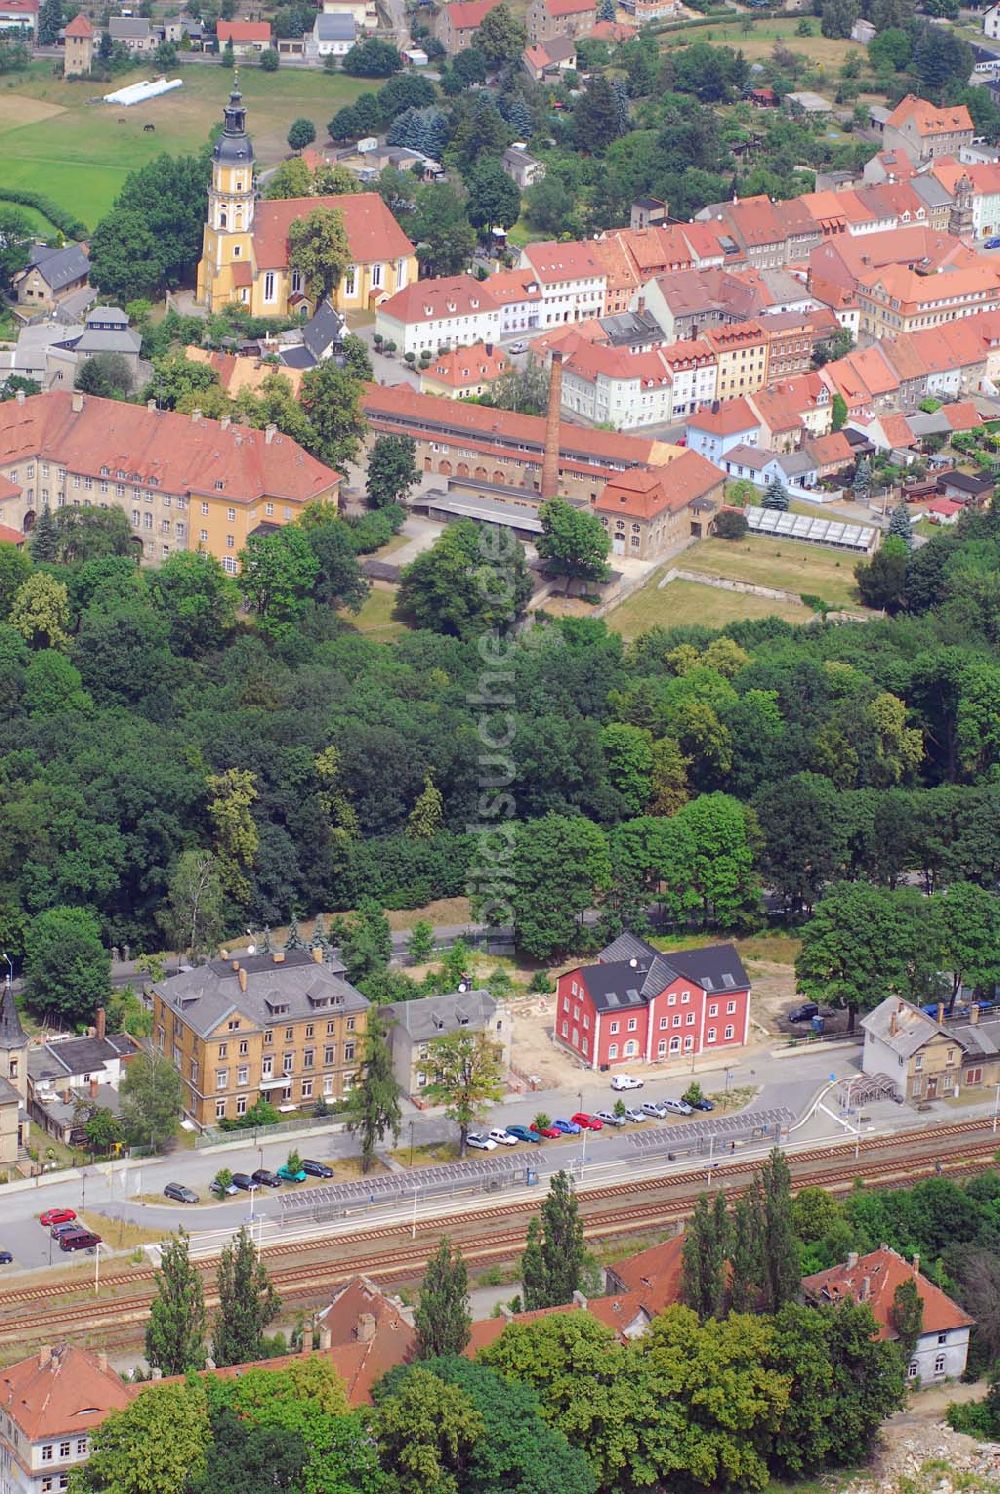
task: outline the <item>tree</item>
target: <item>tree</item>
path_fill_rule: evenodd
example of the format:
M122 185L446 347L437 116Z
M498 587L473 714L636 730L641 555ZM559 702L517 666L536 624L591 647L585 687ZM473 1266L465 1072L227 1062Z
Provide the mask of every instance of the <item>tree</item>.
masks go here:
M495 380L484 395L480 397L480 403L495 408L524 414L544 415L548 407L550 384L550 373L540 362L529 360L521 367L510 367Z
M422 1366L412 1366L386 1396L380 1396L371 1422L383 1467L391 1476L393 1490L403 1494L455 1494L466 1485L460 1479L485 1429L484 1420L457 1386L449 1385Z
M188 657L199 657L224 645L235 626L240 594L236 581L226 574L218 560L207 553L192 551L176 551L150 577L150 590L154 603L162 610L168 621L171 646L175 652Z
M295 156L279 163L268 178L262 194L266 200L278 200L307 197L315 195L315 181L314 174L301 156Z
M59 648L67 643L68 611L68 590L65 583L46 573L40 571L29 575L18 588L11 603L8 619L10 626L34 648Z
M415 1317L417 1336L417 1358L428 1359L441 1355L461 1354L469 1341L471 1326L469 1309L467 1268L460 1251L452 1248L451 1241L445 1236L429 1260L421 1286Z
M964 983L969 983L975 988L988 988L1000 980L1000 907L995 893L969 882L954 881L935 899L942 933L942 962L951 975L950 1012Z
M251 814L251 806L258 798L256 775L250 770L231 768L220 774L208 776L206 784L213 797L208 804L208 813L215 830L217 868L222 886L236 897L245 897L249 890L246 873L253 867L260 843L259 832Z
M370 37L353 45L343 59L342 68L345 73L358 77L388 78L402 68L402 59L397 49L389 43L374 37Z
M413 925L407 943L407 952L411 960L416 964L426 963L434 953L435 943L435 933L433 924L428 920L420 919Z
M762 507L774 510L787 511L790 502L787 488L777 471L769 481L762 499Z
M861 601L867 606L884 610L891 614L898 612L906 605L906 589L909 570L909 546L897 536L889 535L868 562L860 562L854 569Z
M287 139L289 147L294 151L298 152L303 150L314 142L316 138L316 132L314 124L310 119L303 117L298 117L293 122L288 131Z
M49 505L45 503L32 531L28 546L32 560L38 564L53 563L57 556L57 530ZM5 604L2 610L6 613L9 607Z
M250 535L245 549L240 552L241 570L240 583L245 599L255 612L266 630L280 637L299 618L310 595L318 573L318 562L305 531L299 525L286 525L271 533Z
M103 294L123 305L143 297L158 299L163 288L173 288L192 272L201 254L204 223L205 195L211 179L211 158L207 151L194 155L175 157L162 154L127 177L111 211L98 225L90 241L91 278Z
M524 26L512 13L505 3L501 3L486 15L476 32L475 47L485 60L487 67L495 70L517 62L526 44L526 34Z
M118 1118L111 1110L101 1107L91 1107L84 1121L83 1129L88 1149L93 1153L108 1155L122 1138L122 1130Z
M861 504L867 505L871 502L872 479L871 461L866 457L862 457L858 460L852 485L854 500Z
M469 520L460 520L446 526L434 544L403 569L396 603L400 613L411 618L416 626L466 639L496 629L506 632L523 611L534 587L527 569L524 548L509 529L499 528L487 533Z
M836 882L831 884L802 931L802 945L796 961L796 981L803 995L818 1002L848 1008L851 1027L858 1012L868 1012L887 995L920 996L920 982L936 967L938 954L919 894L914 902L904 891L890 892L863 882Z
M209 396L216 392L222 393L218 375L210 365L189 359L183 352L175 350L153 360L153 374L143 391L144 400L154 399L158 407L164 409L185 409L204 408L210 401Z
M359 611L369 593L369 584L360 571L356 547L351 528L337 516L314 523L303 520L309 544L318 565L317 577L313 589L313 598L321 605L335 608L346 607L353 612Z
M270 73L276 72L280 64L280 54L276 49L268 47L262 50L259 56L259 65L263 71Z
M582 1223L579 1217L577 1200L568 1174L561 1170L552 1177L548 1194L542 1205L540 1218L536 1217L529 1222L526 1247L520 1263L525 1307L527 1311L569 1303L580 1286L586 1259Z
M51 46L57 44L59 33L65 22L62 0L43 0L38 17L38 42L40 46Z
M466 1156L468 1132L483 1114L486 1106L501 1099L503 1095L501 1050L485 1032L475 1033L458 1032L432 1041L426 1064L435 1077L425 1090L427 1097L444 1104L446 1117L459 1127L460 1157Z
M160 1265L155 1275L156 1294L151 1304L145 1332L145 1352L150 1366L159 1369L166 1375L179 1375L204 1368L206 1353L205 1339L206 1323L204 1300L200 1275L189 1259L189 1236L181 1229L161 1247Z
M924 1318L924 1307L915 1279L911 1278L900 1283L895 1289L890 1316L891 1324L895 1332L897 1344L904 1367L908 1367L923 1330Z
M242 1226L232 1242L223 1248L217 1272L218 1309L212 1333L212 1358L218 1367L243 1364L263 1358L265 1330L278 1314L281 1302L246 1227Z
M682 1256L682 1301L698 1314L700 1320L721 1316L725 1299L725 1266L728 1253L729 1225L724 1194L719 1193L713 1198L706 1194L699 1195L693 1213L686 1226Z
M742 1313L754 1309L758 1303L763 1283L764 1271L761 1212L751 1189L738 1197L734 1206L730 1239L730 1281L729 1294L731 1310Z
M306 444L311 453L336 470L342 470L354 461L368 425L359 407L361 384L351 375L329 358L304 374L300 387L299 399L309 418L310 434Z
M790 1174L785 1154L776 1146L759 1169L756 1180L756 1197L760 1211L761 1226L760 1230L764 1270L764 1311L774 1314L798 1294L800 1278L797 1246L792 1225Z
M748 531L748 524L746 516L741 510L734 508L723 508L716 517L713 528L713 534L719 538L738 540L744 538Z
M475 248L475 234L466 217L464 201L448 182L433 182L419 190L409 231L416 244L416 251L422 277L450 276L461 273Z
M7 618L19 588L32 572L32 561L41 558L36 555L32 544L30 556L24 552L26 547L4 542L0 546L0 617ZM47 507L43 512L43 516L48 513Z
M601 153L622 133L622 122L617 95L609 80L602 74L597 74L590 79L576 103L573 113L573 134L579 148Z
M835 392L831 403L832 419L832 430L837 431L841 429L846 421L848 412L846 402L840 392Z
M405 436L383 435L376 438L369 455L367 479L367 501L370 508L379 509L389 505L404 502L409 491L421 479L415 461L416 447L414 440Z
M179 1073L167 1057L155 1051L143 1051L133 1056L126 1067L120 1087L122 1117L130 1144L147 1147L154 1152L162 1150L165 1143L175 1135L182 1102L182 1086Z
M518 947L535 959L548 959L552 954L576 947L582 915L592 904L596 893L611 886L611 863L607 839L599 827L585 818L548 815L521 823L517 830L514 859L514 882L511 899Z
M519 188L512 179L495 160L488 160L469 170L465 178L468 193L467 214L472 225L477 229L491 231L495 226L507 230L518 220L521 204Z
M121 1411L112 1411L92 1433L89 1461L74 1468L70 1476L70 1494L186 1494L190 1479L198 1479L203 1473L211 1438L206 1397L203 1387L186 1383L148 1387Z
M365 1047L361 1070L347 1097L346 1116L347 1131L360 1136L362 1173L368 1174L376 1158L376 1148L390 1132L394 1143L398 1141L401 1126L400 1087L395 1077L386 1026L376 1018L370 1015L365 1038Z
M565 576L567 581L602 582L608 578L609 570L606 561L609 550L608 537L598 518L586 510L576 509L562 499L554 498L542 503L538 512L543 531L536 543L539 556L543 559L550 574Z
M890 515L888 533L902 541L906 546L908 550L912 547L912 526L905 500L901 499Z
M49 1014L70 1024L92 1022L97 1008L103 1005L110 988L110 955L102 944L97 920L88 909L81 907L53 907L31 919L25 937L24 968L24 995L29 1008L39 1013Z
M338 288L351 261L351 252L340 210L318 206L303 217L294 219L289 229L289 266L301 274L308 296L317 307Z
M356 912L349 922L341 942L341 954L345 964L349 981L355 982L385 969L392 955L392 939L390 926L380 904L371 897L360 897Z
M20 208L0 203L0 290L10 288L14 276L27 266L30 248L34 235L32 224L27 214Z

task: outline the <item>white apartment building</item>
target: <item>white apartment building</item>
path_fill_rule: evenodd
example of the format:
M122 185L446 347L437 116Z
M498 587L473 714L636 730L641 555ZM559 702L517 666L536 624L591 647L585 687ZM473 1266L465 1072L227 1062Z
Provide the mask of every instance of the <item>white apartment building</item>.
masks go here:
M544 329L600 317L604 310L607 278L605 270L586 243L574 242L530 243L521 250L521 267L532 270L540 286L541 300L539 326Z
M56 1347L43 1347L34 1355L0 1371L0 1494L56 1494L68 1488L71 1470L89 1458L91 1434L111 1411L124 1409L135 1395L109 1366L106 1356L64 1344Z
M425 349L436 355L440 349L483 343L490 345L498 340L501 332L500 310L487 285L466 274L440 279L419 281L396 293L376 309L375 330L387 341L394 341L401 355L411 352L418 355Z

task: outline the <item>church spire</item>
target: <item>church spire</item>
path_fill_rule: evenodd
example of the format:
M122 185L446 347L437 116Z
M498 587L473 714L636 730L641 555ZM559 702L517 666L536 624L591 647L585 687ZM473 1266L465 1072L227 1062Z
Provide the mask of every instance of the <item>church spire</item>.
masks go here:
M216 142L212 155L216 161L230 165L251 164L253 160L252 145L246 130L247 112L239 86L238 69L234 69L233 85L228 102L224 107L224 126L223 133Z
M0 1049L5 1051L26 1046L27 1039L24 1033L16 1007L12 990L9 982L4 982L0 992Z

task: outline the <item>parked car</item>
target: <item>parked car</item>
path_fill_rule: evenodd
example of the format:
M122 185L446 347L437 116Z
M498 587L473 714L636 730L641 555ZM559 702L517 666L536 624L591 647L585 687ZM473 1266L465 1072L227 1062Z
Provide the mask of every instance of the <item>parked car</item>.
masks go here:
M474 1149L489 1151L496 1149L497 1143L490 1137L478 1132L468 1132L466 1140L468 1146Z
M519 340L511 343L508 347L509 354L518 355L527 352L527 342ZM986 247L991 247L989 242Z
M715 1107L713 1102L703 1096L702 1098L690 1102L693 1110L704 1112L708 1112L713 1111Z
M60 1249L66 1252L81 1250L93 1251L102 1241L102 1237L92 1232L80 1229L64 1235L59 1240Z
M216 1179L213 1179L209 1185L209 1191L217 1197L221 1198L234 1195L239 1191L234 1181L225 1186Z
M282 1180L277 1174L265 1168L258 1168L252 1175L252 1180L258 1184L274 1189L282 1187Z
M75 1221L77 1216L74 1210L66 1208L51 1208L40 1215L40 1223L45 1227L50 1227L55 1224Z
M244 1173L239 1172L232 1174L232 1182L235 1187L243 1191L253 1191L258 1185L256 1179Z
M77 1219L70 1221L65 1221L59 1224L52 1226L50 1230L50 1237L57 1240L67 1233L71 1233L83 1227Z
M517 1141L525 1141L535 1143L541 1143L541 1134L533 1130L522 1125L512 1125L507 1128L508 1135Z
M11 1252L6 1250L0 1250L0 1264L9 1264L13 1263L13 1256Z
M602 1129L602 1121L595 1116L582 1111L574 1114L571 1118L572 1122L582 1129L598 1131Z
M333 1169L327 1165L320 1162L308 1159L303 1159L302 1164L303 1171L309 1176L326 1179L332 1178L334 1175Z
M613 1112L606 1110L601 1110L596 1113L596 1119L600 1120L603 1124L615 1127L623 1127L626 1123L625 1117L621 1115L617 1115Z
M634 1077L623 1074L617 1074L612 1079L611 1084L612 1090L621 1091L643 1088L644 1081Z
M179 1183L171 1182L164 1187L164 1196L175 1201L187 1204L197 1204L199 1200L198 1195L191 1189Z
M987 249L995 249L1000 248L1000 237L990 237L985 243L984 247Z
M692 1106L682 1099L667 1098L661 1102L663 1107L666 1112L677 1115L687 1116L692 1114Z
M581 1127L577 1122L563 1119L554 1119L553 1124L554 1128L563 1134L570 1135L575 1135L580 1133Z
M648 1118L643 1109L627 1108L625 1113L625 1117L627 1121L635 1123L643 1122Z
M792 1009L788 1014L787 1019L789 1023L796 1024L810 1021L821 1013L818 1003L806 1002Z
M558 1139L562 1133L553 1126L538 1127L532 1126L530 1130L533 1134L545 1139Z
M290 1182L299 1183L306 1180L307 1174L302 1166L297 1170L291 1170L287 1165L283 1164L277 1168L277 1176L283 1182Z
M667 1113L666 1109L659 1103L654 1101L643 1102L641 1109L648 1118L664 1119Z

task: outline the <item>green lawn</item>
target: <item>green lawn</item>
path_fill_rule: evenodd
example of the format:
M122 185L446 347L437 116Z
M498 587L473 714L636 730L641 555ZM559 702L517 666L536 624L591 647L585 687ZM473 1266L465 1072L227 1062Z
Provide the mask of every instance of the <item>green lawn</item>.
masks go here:
M152 65L121 76L108 85L53 77L50 64L34 64L26 74L7 75L0 85L0 185L27 188L49 196L92 228L109 209L127 174L164 151L179 153L198 149L207 141L210 129L220 119L231 78L219 67L192 63L177 70L184 88L143 105L124 110L100 101L100 94L154 74ZM273 164L287 154L286 132L293 119L300 116L313 120L319 141L326 139L326 125L340 107L378 84L320 71L282 70L269 75L256 68L245 68L240 75L258 166ZM145 123L154 123L156 132L144 132Z
M392 614L395 603L397 587L376 581L360 611L356 614L345 612L341 614L346 621L360 632L378 642L390 642L406 631L406 624L393 618Z
M646 585L634 593L618 608L606 615L607 625L630 641L658 625L669 626L696 623L705 626L719 628L730 622L776 616L798 623L809 623L815 614L802 605L777 602L753 596L729 592L690 581L674 580L661 589L656 583L662 573L658 572Z
M668 49L697 42L728 46L741 50L748 60L755 61L770 56L776 41L780 42L792 51L806 56L815 65L829 69L831 78L849 54L856 51L864 58L865 49L858 43L820 36L818 20L813 21L817 35L802 38L795 33L801 17L779 18L768 17L756 22L745 31L742 21L721 21L709 27L669 27L659 35L660 46Z
M859 558L851 553L798 542L751 535L737 542L716 539L702 541L684 552L678 563L682 568L783 590L816 595L835 607L859 606L854 571Z

